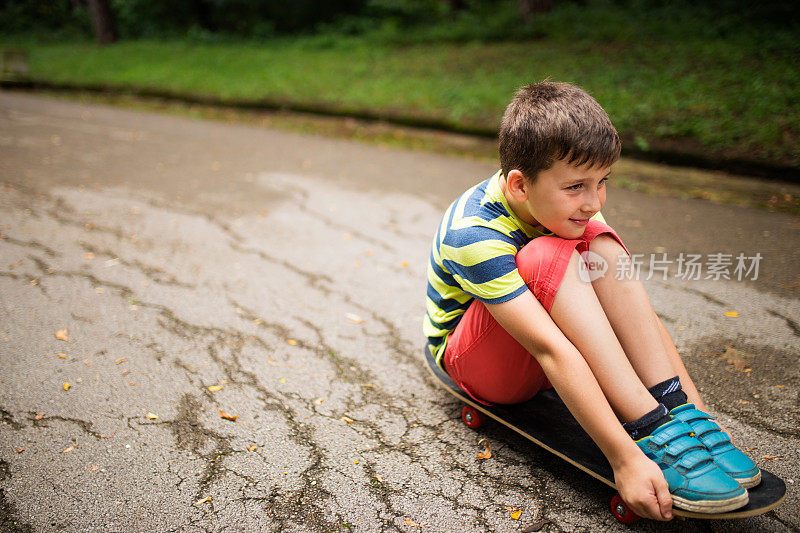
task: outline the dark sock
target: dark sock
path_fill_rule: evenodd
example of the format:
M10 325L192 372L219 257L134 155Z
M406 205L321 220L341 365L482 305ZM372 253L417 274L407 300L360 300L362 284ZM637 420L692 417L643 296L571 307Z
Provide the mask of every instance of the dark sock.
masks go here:
M680 383L679 376L674 377L657 384L648 389L655 399L664 405L670 411L676 407L687 403L688 399Z
M668 414L668 410L663 404L659 404L655 409L649 412L640 418L631 422L623 423L623 427L634 440L643 438L649 435L657 428L671 420Z

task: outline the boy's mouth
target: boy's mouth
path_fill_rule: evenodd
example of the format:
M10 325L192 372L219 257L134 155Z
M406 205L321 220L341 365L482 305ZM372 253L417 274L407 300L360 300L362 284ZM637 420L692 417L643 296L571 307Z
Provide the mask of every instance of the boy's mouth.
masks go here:
M576 224L581 226L585 226L589 222L589 218L584 219L580 219L570 218L569 220Z

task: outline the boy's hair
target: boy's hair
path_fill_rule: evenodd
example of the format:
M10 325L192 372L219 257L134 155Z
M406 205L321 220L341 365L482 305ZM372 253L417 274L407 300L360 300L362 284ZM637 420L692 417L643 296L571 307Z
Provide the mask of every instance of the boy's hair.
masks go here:
M527 85L519 89L504 113L499 136L500 144L499 152L502 171L506 176L512 169L519 169L530 182L534 182L539 172L551 168L557 159L574 165L609 166L619 158L621 143L617 132L603 108L585 90L567 83L545 81Z

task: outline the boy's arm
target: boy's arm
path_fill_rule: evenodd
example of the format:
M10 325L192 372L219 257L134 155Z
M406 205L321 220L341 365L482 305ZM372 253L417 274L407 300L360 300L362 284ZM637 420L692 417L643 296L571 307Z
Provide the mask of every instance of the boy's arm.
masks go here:
M511 300L498 304L486 304L487 308L500 325L505 329L534 356L572 414L599 447L609 461L614 471L616 485L623 499L637 515L658 520L668 520L672 518L672 501L667 484L658 466L648 459L623 429L584 358L562 332L529 290Z

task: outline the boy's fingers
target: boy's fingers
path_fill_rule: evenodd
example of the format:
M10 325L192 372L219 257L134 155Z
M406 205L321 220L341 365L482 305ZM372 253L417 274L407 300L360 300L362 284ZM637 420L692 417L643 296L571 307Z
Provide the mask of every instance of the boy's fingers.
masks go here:
M664 520L670 520L673 518L672 509L672 498L666 481L662 480L661 482L656 482L655 487L656 495L660 509L660 514Z

